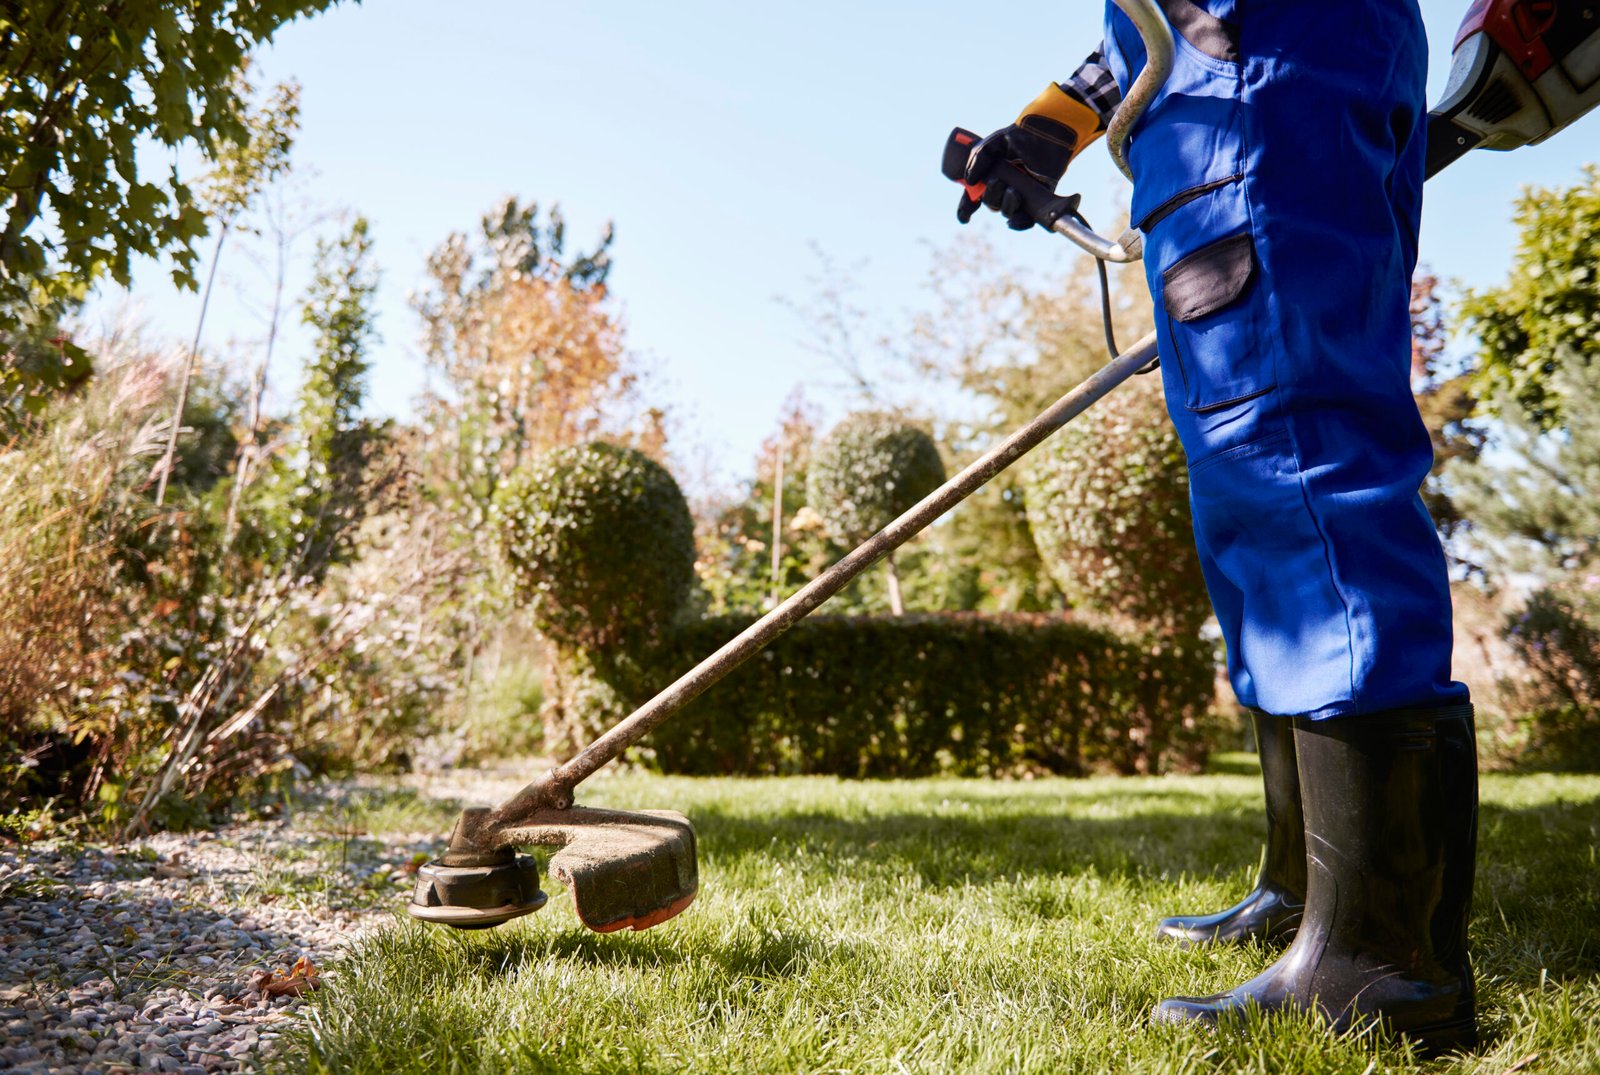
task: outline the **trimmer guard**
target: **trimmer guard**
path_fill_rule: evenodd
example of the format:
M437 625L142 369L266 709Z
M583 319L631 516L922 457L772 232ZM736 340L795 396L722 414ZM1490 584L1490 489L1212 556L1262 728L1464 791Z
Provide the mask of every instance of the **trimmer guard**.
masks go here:
M603 933L627 928L643 930L672 918L692 904L698 890L696 835L691 823L681 812L661 810L632 812L573 807L562 810L545 810L504 830L503 838L513 843L562 847L550 858L549 875L570 887L579 919L590 929Z

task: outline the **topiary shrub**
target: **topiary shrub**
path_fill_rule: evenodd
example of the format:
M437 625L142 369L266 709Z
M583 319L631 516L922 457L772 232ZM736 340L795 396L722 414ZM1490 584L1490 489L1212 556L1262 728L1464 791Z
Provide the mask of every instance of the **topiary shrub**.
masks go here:
M884 527L943 483L946 474L937 446L924 430L888 413L862 412L847 417L826 436L814 450L807 479L808 504L821 515L833 537L854 546ZM887 559L891 606L896 615L904 612L892 553Z
M632 651L651 643L684 607L692 584L695 553L692 517L680 488L667 469L635 449L597 442L552 450L517 470L497 493L494 505L505 557L513 572L517 594L552 647L544 709L547 748L558 754L567 754L622 715Z
M1053 580L1073 607L1141 630L1178 637L1193 637L1211 612L1193 540L1186 460L1175 431L1165 413L1159 380L1139 377L1100 402L1038 448L1024 466L1023 484L1028 522L1041 557Z

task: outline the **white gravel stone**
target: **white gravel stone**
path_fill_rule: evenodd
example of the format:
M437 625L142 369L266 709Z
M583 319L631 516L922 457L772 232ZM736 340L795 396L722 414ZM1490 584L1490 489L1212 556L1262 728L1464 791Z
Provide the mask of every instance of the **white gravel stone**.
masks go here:
M411 877L406 867L417 852L438 852L442 833L377 839L303 830L279 822L254 822L198 834L159 834L127 845L97 848L62 841L0 846L0 1068L25 1073L167 1071L189 1075L251 1068L274 1051L307 1002L299 997L262 998L254 989L258 976L307 956L324 974L343 948L402 909Z

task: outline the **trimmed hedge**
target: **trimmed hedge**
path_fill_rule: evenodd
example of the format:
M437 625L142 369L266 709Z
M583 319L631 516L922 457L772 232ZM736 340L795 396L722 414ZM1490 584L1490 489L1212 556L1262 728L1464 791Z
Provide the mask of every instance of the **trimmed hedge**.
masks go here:
M514 575L518 597L549 644L541 719L545 750L570 756L627 711L625 685L631 678L631 654L647 648L683 611L694 580L695 547L692 516L678 484L663 466L635 449L601 441L550 450L519 467L497 493L493 506L504 556Z
M1101 769L1134 774L1191 768L1203 761L1214 685L1214 655L1208 643L1124 639L1058 615L941 613L895 617L818 615L807 619L651 734L642 744L661 770L695 774L823 773L852 777L897 777L935 774L1081 773ZM751 617L724 616L678 625L645 658L641 695L662 687L754 621Z

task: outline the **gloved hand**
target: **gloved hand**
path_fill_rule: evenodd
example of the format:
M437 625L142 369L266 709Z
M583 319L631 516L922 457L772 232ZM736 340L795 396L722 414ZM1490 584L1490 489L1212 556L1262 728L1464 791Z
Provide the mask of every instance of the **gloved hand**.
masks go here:
M975 144L968 158L965 177L968 184L986 184L981 203L1004 214L1012 230L1028 230L1035 222L1009 184L989 178L998 163L1009 162L1024 170L1053 192L1071 162L1103 129L1098 114L1057 84L1051 83L1019 116L1016 122L995 132ZM964 196L956 214L961 223L969 222L979 204Z

